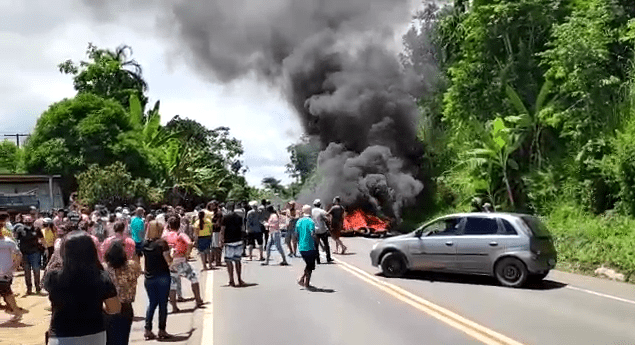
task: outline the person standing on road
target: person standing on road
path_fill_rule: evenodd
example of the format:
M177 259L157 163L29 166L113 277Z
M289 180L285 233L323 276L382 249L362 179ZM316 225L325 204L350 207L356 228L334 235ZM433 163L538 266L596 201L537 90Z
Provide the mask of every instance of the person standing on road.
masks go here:
M25 275L25 281L27 289L27 295L31 295L33 292L33 286L35 286L36 292L39 294L41 290L40 279L41 251L43 247L41 243L44 237L41 231L33 227L33 219L31 215L25 215L23 219L23 224L16 230L16 238L19 242L19 246L22 256Z
M327 223L327 212L321 208L321 203L320 199L315 199L313 203L312 216L315 226L315 233L317 242L316 245L316 251L321 239L323 246L326 253L326 257L327 263L331 263L334 261L331 257L329 242L328 240L329 234ZM319 250L318 252L317 263L320 264Z
M120 312L121 308L116 289L108 274L101 265L92 239L84 232L74 232L67 237L63 244L63 264L61 270L53 270L48 272L44 279L44 288L48 291L52 309L49 332L49 345L105 345L107 340L104 313L113 315Z
M296 204L293 200L288 203L288 209L286 210L288 222L287 229L287 233L285 238L285 242L289 249L289 257L297 257L297 250L298 238L296 230L295 232L295 227L298 220L298 216L299 210L296 209Z
M303 274L297 283L306 288L310 288L310 281L312 273L316 266L316 261L318 257L317 244L315 240L315 224L312 218L312 211L310 205L304 205L302 209L303 216L296 224L296 231L298 234L298 249L306 265Z
M215 263L216 267L220 267L221 265L222 249L221 244L222 240L220 234L222 223L223 214L223 210L219 206L218 201L212 201L212 210L213 214L211 219L212 221L212 252L211 260Z
M286 266L288 265L284 251L281 242L280 224L280 220L278 214L272 205L269 205L267 210L270 214L267 224L269 229L270 239L267 244L266 251L266 261L261 265L268 265L270 257L272 244L275 245L278 251L282 258L281 266Z
M211 245L212 241L212 222L211 218L207 216L205 211L202 210L198 212L198 217L194 224L194 228L197 233L198 240L197 243L197 248L202 262L203 270L212 269Z
M5 301L9 308L7 312L17 316L29 312L25 309L18 307L13 293L11 289L13 278L13 273L18 266L21 259L21 253L16 243L12 238L5 236L4 232L0 232L0 295ZM0 228L4 228L5 224L9 217L8 213L0 213Z
M54 252L54 246L57 236L55 231L53 228L53 221L49 218L45 218L43 224L43 228L42 233L43 231L45 249L46 249L45 253L44 268L49 263Z
M341 200L339 196L336 196L333 201L333 205L328 212L328 214L331 218L331 235L334 240L336 245L335 249L335 253L338 253L338 249L342 248L340 254L345 254L347 248L341 240L341 232L343 228L343 225L346 212L343 206L341 206Z
M246 219L247 235L248 253L249 259L251 262L253 255L253 251L255 245L260 253L259 261L264 261L262 245L263 245L263 235L261 226L262 226L259 219L260 215L257 210L257 202L253 201L250 204L251 210L247 211Z
M134 260L139 264L142 253L143 243L145 236L145 225L144 220L145 210L139 206L135 211L135 214L132 218L130 222L130 230L132 239L135 244L135 251Z
M166 339L172 337L166 332L167 320L167 308L171 282L170 272L169 267L173 261L168 243L161 237L162 233L162 229L158 221L152 220L149 224L146 234L146 239L143 246L143 252L145 268L145 280L144 285L148 296L149 304L146 312L144 337L147 341L157 337L152 331L152 324L155 312L158 306L159 312L159 331L158 335L160 339Z
M174 312L180 311L176 304L176 293L178 282L181 276L184 277L190 281L193 294L194 294L197 307L202 307L204 303L201 297L200 291L200 287L197 273L187 261L187 254L192 244L191 240L184 234L179 232L180 224L180 219L176 214L168 219L168 231L163 237L173 251L173 261L170 268L171 274L170 300Z
M235 268L238 286L245 286L245 284L241 277L241 260L243 249L242 231L243 225L243 218L234 211L234 204L230 203L228 206L228 213L223 218L221 222L221 234L222 244L224 244L225 260L229 277L229 286L236 286L233 274Z
M132 304L135 300L138 277L141 275L141 268L135 260L128 260L123 245L122 241L115 241L105 254L105 260L107 264L107 271L117 290L117 294L121 303L121 309L120 313L109 316L107 322L107 345L128 345L134 314Z
M125 237L124 232L126 227L124 221L118 221L114 223L113 229L115 234L104 241L101 245L100 258L103 262L103 256L108 250L111 244L115 241L122 241L126 253L129 260L133 260L135 255L135 242L129 237Z

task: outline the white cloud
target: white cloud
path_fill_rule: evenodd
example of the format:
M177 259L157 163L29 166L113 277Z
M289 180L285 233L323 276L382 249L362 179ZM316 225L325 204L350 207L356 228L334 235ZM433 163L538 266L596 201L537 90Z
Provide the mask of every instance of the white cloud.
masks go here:
M210 128L229 126L232 135L242 141L245 149L244 161L249 168L247 179L250 184L259 185L263 177L270 176L290 182L284 171L288 158L286 147L297 140L302 130L292 111L278 93L252 80L243 80L228 86L216 85L200 78L182 58L170 57L165 53L174 51L169 40L164 40L155 33L155 16L121 16L116 22L96 21L92 13L76 1L19 0L0 2L0 65L0 81L0 135L32 131L39 116L52 103L74 95L71 78L58 72L57 64L68 59L83 60L88 41L105 48L114 48L121 44L132 45L135 59L142 65L145 78L149 85L150 101L160 100L164 124L176 114L193 119Z

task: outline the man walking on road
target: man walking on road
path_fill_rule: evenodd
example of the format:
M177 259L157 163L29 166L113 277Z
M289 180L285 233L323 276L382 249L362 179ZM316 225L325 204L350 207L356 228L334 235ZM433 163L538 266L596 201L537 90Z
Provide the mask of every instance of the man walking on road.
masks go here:
M257 209L257 202L254 201L250 203L251 208L246 216L246 222L248 241L248 255L250 260L252 260L254 245L258 249L260 254L259 261L264 261L262 245L263 245L263 234L260 221L260 215Z
M333 259L331 257L330 248L328 239L329 235L328 233L327 218L327 212L321 208L321 203L320 199L315 199L313 204L314 206L311 213L313 221L315 225L316 245L316 251L318 247L321 239L326 255L327 263L333 262ZM321 264L318 250L317 263Z
M340 254L345 254L347 247L341 242L341 233L343 226L345 215L345 211L341 204L341 200L339 196L336 196L333 201L334 204L328 212L331 217L331 235L334 240L336 245L335 249L335 253L338 253L338 249L341 248Z
M306 264L303 274L299 280L298 284L309 289L312 272L315 268L316 261L319 256L317 249L317 244L314 239L315 233L315 224L311 216L312 214L311 207L309 204L302 207L303 216L296 224L296 231L298 234L298 249Z
M233 274L235 268L237 278L239 287L245 285L245 284L241 278L241 259L243 250L242 231L243 218L234 211L234 204L230 203L227 207L229 213L224 216L222 220L221 233L221 239L224 244L225 256L225 260L229 277L229 285L233 287L236 286Z
M139 265L143 250L143 244L145 237L145 225L144 218L145 210L139 206L135 211L135 216L131 218L130 226L131 236L135 244L135 254L134 259Z
M27 288L27 295L31 295L33 293L32 289L34 285L37 293L39 294L41 290L40 279L41 253L41 242L44 237L41 230L33 227L33 219L31 215L25 215L23 221L23 225L16 230L16 238L19 242L19 247L22 254L25 277L25 281Z

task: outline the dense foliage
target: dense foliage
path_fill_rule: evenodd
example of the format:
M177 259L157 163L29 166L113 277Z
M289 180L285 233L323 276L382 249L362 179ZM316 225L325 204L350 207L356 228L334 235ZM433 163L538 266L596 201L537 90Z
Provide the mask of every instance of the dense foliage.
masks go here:
M240 159L243 153L242 143L231 136L229 128L221 127L211 130L196 121L176 116L165 126L161 125L160 102L156 102L152 108L147 109L147 85L142 75L141 66L130 57L132 50L124 45L113 51L100 49L90 44L87 53L89 60L76 64L69 60L59 65L61 72L72 75L77 96L53 104L39 118L33 133L27 141L23 152L4 142L0 148L0 171L15 172L23 166L27 173L62 174L62 187L66 198L74 191L78 191L80 201L89 207L99 202L111 206L126 203L142 203L146 205L167 202L189 206L215 198L227 198L246 199L252 192L244 177L246 169Z
M419 100L423 121L420 137L427 145L435 167L439 212L469 209L475 196L493 204L497 210L529 212L545 216L555 233L562 260L573 266L589 269L605 264L629 271L634 269L631 245L635 238L632 218L635 214L635 59L635 3L627 0L481 0L471 2L457 1L444 7L428 3L415 16L413 28L404 38L406 50L402 56L405 65L416 66L431 58L438 64L440 77L435 93L421 96Z

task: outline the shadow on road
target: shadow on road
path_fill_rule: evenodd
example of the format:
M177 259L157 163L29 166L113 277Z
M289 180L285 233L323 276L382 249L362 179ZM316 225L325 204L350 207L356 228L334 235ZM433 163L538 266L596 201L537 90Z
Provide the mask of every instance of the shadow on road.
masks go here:
M485 276L449 273L410 271L400 278L393 278L396 279L423 280L431 282L441 282L467 284L480 285L501 286L493 277ZM567 286L566 284L546 279L538 282L528 282L522 287L519 289L534 290L551 290L563 288ZM385 277L381 272L375 275Z
M20 321L21 318L13 318L5 322L1 323L0 324L0 328L21 328L33 326L33 325L26 324Z
M338 253L332 253L335 255L347 256L351 255L355 255L358 253L352 252L345 252L344 254Z
M226 287L241 288L246 288L260 285L256 283L246 283L242 285L231 286L228 284L222 285L222 287Z
M336 290L330 289L320 288L312 286L308 286L310 287L303 289L310 292L333 293L337 291Z
M192 335L196 328L192 328L191 330L184 334L173 334L171 338L157 340L160 342L183 342L188 340Z

